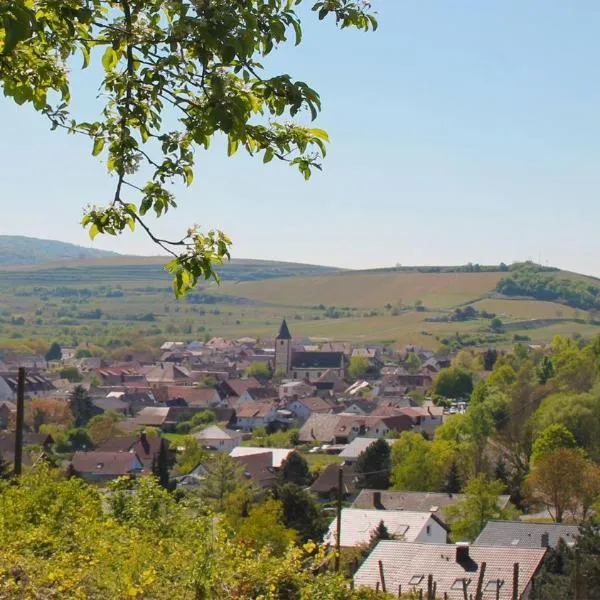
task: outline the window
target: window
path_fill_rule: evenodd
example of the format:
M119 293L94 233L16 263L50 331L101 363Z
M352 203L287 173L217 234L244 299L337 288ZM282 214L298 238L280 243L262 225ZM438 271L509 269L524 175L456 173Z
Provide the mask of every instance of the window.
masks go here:
M487 583L485 587L485 591L497 591L501 588L505 581L501 580L497 579L498 580L491 580Z
M308 379L310 375L310 374L307 370L306 374L306 378Z
M451 587L452 590L463 590L464 587L469 585L469 584L471 580L470 579L462 578L457 578L454 582Z
M224 441L222 440L220 440L220 445L223 446L224 445Z
M424 575L422 574L418 575L413 575L410 580L409 583L409 585L418 585L424 579Z
M431 527L432 526L428 525L426 527L426 534L429 535L431 534Z
M297 372L294 372L293 375L293 379L297 379Z
M280 345L284 345L284 341L282 340L280 340Z

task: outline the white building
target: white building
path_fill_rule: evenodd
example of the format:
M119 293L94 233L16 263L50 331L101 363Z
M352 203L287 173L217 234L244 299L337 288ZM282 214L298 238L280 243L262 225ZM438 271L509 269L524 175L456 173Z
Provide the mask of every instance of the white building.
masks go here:
M240 445L244 434L240 432L230 430L214 425L193 434L192 435L203 445L212 447L221 452L229 452Z

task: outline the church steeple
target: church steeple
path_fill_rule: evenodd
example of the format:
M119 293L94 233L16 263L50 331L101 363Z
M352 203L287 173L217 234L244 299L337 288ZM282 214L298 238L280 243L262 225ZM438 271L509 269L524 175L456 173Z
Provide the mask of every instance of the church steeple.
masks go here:
M285 319L283 319L280 328L279 333L276 339L279 340L291 340L291 335Z
M291 365L292 337L285 319L283 319L277 336L275 342L275 372L284 373L288 375L290 371Z

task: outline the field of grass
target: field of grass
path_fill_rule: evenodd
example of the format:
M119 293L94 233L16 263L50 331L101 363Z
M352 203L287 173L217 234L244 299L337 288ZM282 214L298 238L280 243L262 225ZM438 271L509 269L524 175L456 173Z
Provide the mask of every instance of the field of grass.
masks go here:
M291 307L323 305L346 306L361 308L382 308L386 303L411 305L420 299L427 308L450 308L482 296L492 291L504 273L451 273L375 272L363 273L358 271L312 277L298 277L291 280L273 279L266 281L224 285L214 293L239 296L262 302L268 302Z
M224 282L221 286L207 285L182 300L175 300L170 285L170 280L163 268L163 258L109 257L0 269L0 350L22 353L44 352L54 339L65 346L89 345L92 349L101 348L111 357L120 358L139 352L158 354L158 348L166 339L201 340L216 336L234 338L247 336L270 340L276 333L283 317L287 319L293 335L310 337L316 342L328 340L347 340L356 343L389 343L399 347L411 344L435 350L443 343L453 345L510 345L515 334L527 336L537 342L547 342L557 333L568 335L576 333L589 337L600 331L596 325L568 322L564 319L585 319L586 315L566 306L549 302L491 297L497 281L504 274L497 272L467 273L430 273L387 271L355 271L335 272L325 267L268 261L239 260L224 267ZM506 324L540 318L551 321L537 324L537 329L509 330L501 335L490 332L490 318L461 322L431 322L426 319L450 316L453 308L470 304L477 309L497 313ZM420 299L427 309L420 313L413 306Z
M339 455L324 454L318 453L319 454L302 453L302 455L306 460L308 464L310 469L312 473L317 473L321 471L326 467L331 464L341 464L343 460Z

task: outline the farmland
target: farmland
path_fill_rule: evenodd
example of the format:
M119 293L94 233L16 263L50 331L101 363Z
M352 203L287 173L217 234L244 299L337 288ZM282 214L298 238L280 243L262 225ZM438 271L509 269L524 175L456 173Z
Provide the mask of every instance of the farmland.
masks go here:
M16 352L42 352L54 339L67 346L83 344L114 357L123 357L135 352L154 353L165 339L204 339L212 336L269 338L275 333L282 318L287 318L294 335L310 337L317 342L327 340L347 340L359 343L415 344L427 348L499 345L510 345L515 339L547 342L557 333L593 336L600 328L587 312L554 302L501 296L494 290L505 273L495 270L476 272L421 272L407 268L364 271L344 271L312 265L253 260L235 260L221 268L222 285L203 283L183 300L174 299L163 257L105 257L3 267L0 271L0 349ZM476 312L463 319L456 319L455 311L469 307ZM491 314L502 321L502 330L491 330ZM588 282L583 275L560 274Z

